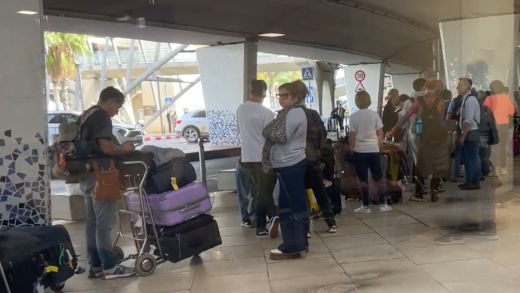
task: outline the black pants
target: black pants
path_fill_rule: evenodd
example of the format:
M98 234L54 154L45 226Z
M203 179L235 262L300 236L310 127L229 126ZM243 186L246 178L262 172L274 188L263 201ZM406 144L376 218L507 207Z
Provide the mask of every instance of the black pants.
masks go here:
M379 153L362 153L354 152L354 159L356 172L359 180L361 190L363 205L368 207L370 202L370 197L368 179L368 171L370 171L376 188L379 195L379 204L385 204L386 200L382 185L383 173L381 162L381 158Z
M248 173L253 180L253 188L255 188L257 197L256 199L255 214L257 230L265 229L267 223L266 216L271 218L279 214L273 200L273 193L276 182L276 177L273 172L265 173L263 170L261 163L245 162L247 163L242 163L243 170Z
M335 225L334 216L330 199L327 194L325 188L323 181L323 177L322 172L320 167L321 163L320 161L308 161L306 165L305 180L305 189L312 189L313 192L320 209L322 217L327 220L327 224L331 225Z

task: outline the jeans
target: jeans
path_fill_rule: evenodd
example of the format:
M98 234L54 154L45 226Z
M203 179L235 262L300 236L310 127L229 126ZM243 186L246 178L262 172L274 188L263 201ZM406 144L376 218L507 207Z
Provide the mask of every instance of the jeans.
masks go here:
M479 149L479 155L481 162L481 172L483 176L487 176L490 174L491 170L490 159L491 153L491 149L489 145L487 145L484 147L481 145Z
M114 224L114 220L117 207L116 201L97 201L94 199L95 185L95 176L92 174L84 180L80 182L80 188L83 192L86 211L85 233L87 250L87 259L91 267L102 267L105 271L114 268L116 264L112 248L111 231Z
M303 252L308 249L308 242L307 233L310 229L310 225L304 179L305 181L306 159L294 165L287 167L273 169L278 177L280 184L279 206L280 212L280 225L282 234L283 242L278 248L281 252L288 254L294 254Z
M273 194L276 182L276 178L273 172L265 173L260 162L243 162L242 166L246 173L252 178L256 196L255 210L254 212L256 220L256 226L258 230L265 229L267 223L266 216L273 217L277 215L277 209L274 203Z
M379 202L381 205L386 204L386 200L385 195L382 189L382 185L383 174L380 155L379 153L362 153L354 152L355 164L355 168L360 184L363 205L367 207L370 203L370 199L368 179L368 171L370 170L372 177L377 189L379 196Z
M256 197L256 190L253 185L253 180L251 177L244 169L241 165L238 165L235 172L236 176L237 194L238 203L241 216L243 222L252 221L253 209Z
M451 180L455 182L458 180L458 176L460 175L460 168L462 160L462 145L461 145L456 142L455 143L455 149L453 155L451 174Z
M326 220L330 220L334 221L334 216L330 199L327 194L323 180L322 172L320 167L321 163L320 161L307 161L305 176L305 189L312 189L313 192L320 209L322 217ZM336 223L331 223L334 225Z
M466 176L466 184L480 185L481 163L479 155L480 142L480 138L478 135L478 139L474 140L468 140L464 141L463 150L463 161L465 166Z

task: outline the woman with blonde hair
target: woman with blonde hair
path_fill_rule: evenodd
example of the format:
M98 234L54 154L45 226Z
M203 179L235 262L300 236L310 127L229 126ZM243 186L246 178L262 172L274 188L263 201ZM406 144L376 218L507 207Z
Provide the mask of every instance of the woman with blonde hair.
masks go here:
M307 234L310 227L305 187L306 155L307 127L307 120L305 112L301 106L305 101L300 97L308 95L300 90L296 83L286 83L279 87L277 97L282 108L274 120L265 127L262 133L265 139L265 143L262 153L262 164L265 171L273 170L278 178L280 186L278 200L280 225L282 233L283 241L277 248L270 251L270 258L276 260L299 258L301 254L307 252L309 248Z
M396 89L391 89L388 93L388 101L384 108L382 116L383 128L383 132L384 134L392 130L392 129L397 123L399 119L396 111L396 107L399 103L399 91Z

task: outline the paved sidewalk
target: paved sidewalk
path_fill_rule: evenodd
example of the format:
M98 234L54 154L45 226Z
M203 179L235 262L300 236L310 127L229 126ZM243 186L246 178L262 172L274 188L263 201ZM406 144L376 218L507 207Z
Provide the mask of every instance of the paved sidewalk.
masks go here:
M382 214L373 207L373 213L369 215L354 215L353 210L360 203L352 201L346 202L344 212L338 217L339 231L336 235L327 233L325 223L321 220L313 220L310 251L303 259L287 261L270 261L269 250L277 247L281 239L256 239L254 229L240 228L240 219L236 203L236 194L218 193L213 195L214 205L213 214L218 221L223 241L223 245L202 254L202 262L191 259L175 264L167 263L160 265L153 276L108 281L87 279L86 274L73 277L66 285L65 292L90 293L322 293L330 292L395 293L518 293L520 289L520 200L507 184L512 177L502 176L501 180L506 186L498 190L500 200L503 204L496 212L499 240L495 241L478 240L466 235L464 244L445 246L437 245L434 239L447 231L442 226L460 223L467 216L475 216L477 211L473 197L475 192L461 192L452 184L437 203L416 203L412 202L396 205L393 212ZM82 260L81 265L87 268L82 223L66 224ZM452 204L444 202L447 197L454 194L466 196L466 201ZM496 191L487 179L481 192L492 194ZM124 241L124 250L129 252L133 250L131 241Z

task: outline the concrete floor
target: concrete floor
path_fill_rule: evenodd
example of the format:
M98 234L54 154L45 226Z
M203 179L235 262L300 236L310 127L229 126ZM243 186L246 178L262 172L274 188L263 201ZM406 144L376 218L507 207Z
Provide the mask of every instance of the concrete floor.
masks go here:
M152 276L107 281L87 279L86 274L76 276L67 282L64 292L87 293L315 293L344 293L348 292L377 293L486 293L490 292L517 293L520 287L520 200L518 191L511 188L512 176L500 176L503 187L496 189L490 180L486 180L480 193L496 196L503 205L496 209L496 221L500 239L496 241L476 240L466 233L464 245L439 246L434 239L447 231L442 226L458 224L478 213L477 204L473 199L477 193L469 191L460 192L454 184L450 184L438 203L426 202L422 203L408 202L394 206L394 211L384 214L373 208L373 213L369 215L356 215L352 212L360 203L353 201L346 202L344 212L338 217L339 231L336 235L327 233L325 223L321 220L313 220L310 252L301 259L288 261L270 261L269 250L277 247L281 239L256 239L253 229L241 228L235 193L217 193L213 195L214 205L213 214L218 222L223 241L223 245L202 254L201 261L190 259L176 264L168 263L160 265ZM82 223L68 223L67 227L73 238L77 251L81 256L81 265L87 268ZM454 194L465 197L465 202L446 203L445 198ZM134 250L131 242L125 241L121 244L126 252Z

